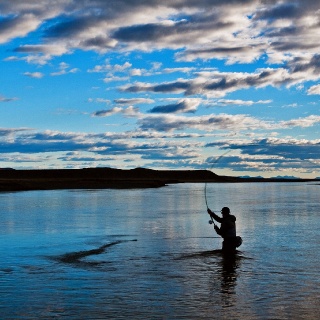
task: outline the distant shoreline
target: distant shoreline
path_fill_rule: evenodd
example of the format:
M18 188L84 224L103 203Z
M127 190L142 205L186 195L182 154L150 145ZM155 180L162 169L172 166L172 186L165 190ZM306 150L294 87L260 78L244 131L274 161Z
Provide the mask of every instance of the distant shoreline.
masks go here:
M16 191L39 190L72 189L121 189L144 188L157 188L165 186L169 184L193 182L191 183L235 183L244 182L248 183L253 182L316 182L320 179L292 179L270 178L245 178L226 176L220 176L208 170L156 170L141 168L126 170L110 168L61 169L25 170L16 170L8 168L4 169L0 169L0 191Z

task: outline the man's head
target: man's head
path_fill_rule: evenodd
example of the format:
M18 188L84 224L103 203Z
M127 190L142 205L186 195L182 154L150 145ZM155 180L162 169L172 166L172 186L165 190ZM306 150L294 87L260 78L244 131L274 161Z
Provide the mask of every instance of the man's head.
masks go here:
M229 215L230 213L230 209L227 207L223 207L221 211L222 215Z

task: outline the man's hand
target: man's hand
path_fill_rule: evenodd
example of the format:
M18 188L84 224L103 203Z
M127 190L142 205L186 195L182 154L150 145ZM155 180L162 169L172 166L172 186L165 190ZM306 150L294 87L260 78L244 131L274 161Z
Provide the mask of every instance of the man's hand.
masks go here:
M210 216L212 213L212 211L208 208L207 207L207 211Z

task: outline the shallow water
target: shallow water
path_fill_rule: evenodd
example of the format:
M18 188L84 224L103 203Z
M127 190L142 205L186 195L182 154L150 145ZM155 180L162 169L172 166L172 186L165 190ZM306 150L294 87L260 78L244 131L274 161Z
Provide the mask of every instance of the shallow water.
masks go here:
M244 241L235 257L227 258L220 253L221 241L208 223L209 217L206 213L203 184L178 184L159 189L131 190L71 190L0 193L1 213L0 258L0 309L1 319L123 319L318 319L318 306L320 299L318 264L320 260L319 245L319 185L303 183L254 183L250 184L207 184L208 205L219 213L222 206L228 206L237 218L237 231Z

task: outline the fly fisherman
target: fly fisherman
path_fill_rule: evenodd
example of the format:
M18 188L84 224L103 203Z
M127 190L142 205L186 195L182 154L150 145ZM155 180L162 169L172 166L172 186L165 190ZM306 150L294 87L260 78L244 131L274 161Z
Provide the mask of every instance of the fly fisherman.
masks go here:
M234 253L237 247L241 246L242 240L240 236L236 236L236 217L230 214L230 209L227 207L223 207L221 211L222 218L217 215L212 211L208 207L207 211L211 218L212 218L221 224L220 228L214 224L214 228L217 233L223 238L222 251L225 253Z

